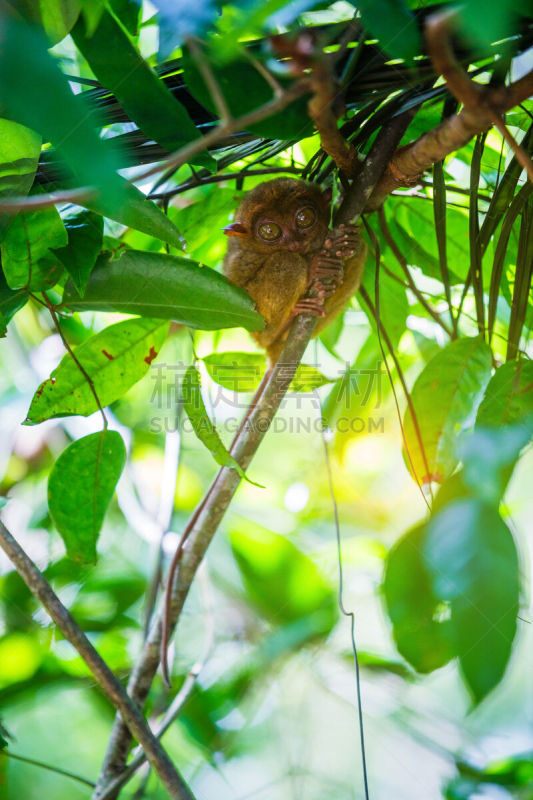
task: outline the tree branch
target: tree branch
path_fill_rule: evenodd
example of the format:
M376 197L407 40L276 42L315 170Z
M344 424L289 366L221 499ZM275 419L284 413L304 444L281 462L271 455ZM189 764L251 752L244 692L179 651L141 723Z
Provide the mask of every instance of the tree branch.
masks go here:
M230 452L243 469L247 468L271 423L288 388L315 327L316 319L308 315L301 315L296 318L279 359L244 429L238 433ZM169 626L172 630L177 623L196 572L240 482L240 477L234 469L222 467L200 505L193 514L198 516L185 544L172 594L169 621ZM359 215L368 196L379 179L387 162L404 132L411 116L402 115L381 131L365 161L360 179L347 193L337 215L338 222L348 222ZM128 690L131 696L140 706L144 704L159 664L160 645L165 609L162 603L129 681ZM118 715L109 742L102 770L92 800L111 799L117 796L108 792L108 786L122 774L125 768L130 744L130 733Z
M150 763L160 778L170 797L176 800L195 800L183 779L178 773L168 755L150 729L140 709L98 653L36 566L3 524L0 521L0 545L32 593L41 603L66 639L72 644L86 664L105 694L119 711L129 730L142 746Z
M377 209L392 191L403 186L412 186L418 182L422 173L434 164L465 145L474 137L489 130L495 124L514 151L519 162L527 171L533 181L533 165L528 155L516 142L504 125L501 115L533 95L533 70L509 87L480 86L472 81L455 59L449 40L450 24L456 12L442 12L428 19L426 26L426 37L428 49L436 72L445 78L449 91L465 106L461 112L453 115L409 145L399 148L391 159L383 176L369 200L366 211Z

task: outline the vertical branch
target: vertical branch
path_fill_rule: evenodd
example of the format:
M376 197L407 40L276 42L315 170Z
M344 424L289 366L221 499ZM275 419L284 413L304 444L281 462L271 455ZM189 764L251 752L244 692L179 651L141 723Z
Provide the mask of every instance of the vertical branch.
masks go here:
M175 768L170 759L150 729L140 709L128 694L122 685L92 645L36 566L3 524L0 521L0 545L32 593L48 613L64 636L75 648L106 695L121 714L131 733L141 744L151 765L157 773L172 800L195 800L186 784Z

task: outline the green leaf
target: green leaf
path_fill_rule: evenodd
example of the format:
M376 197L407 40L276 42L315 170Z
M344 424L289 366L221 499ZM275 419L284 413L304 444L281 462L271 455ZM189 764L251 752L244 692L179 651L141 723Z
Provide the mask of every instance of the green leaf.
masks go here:
M297 368L295 375L290 385L289 390L296 393L310 392L314 391L322 386L335 382L335 379L330 379L323 375L315 366L302 363L300 363Z
M261 614L274 625L278 626L293 623L311 621L315 635L325 635L333 626L337 617L337 604L334 590L311 559L284 537L254 525L251 529L233 529L230 534L231 546L246 585L247 593Z
M422 444L421 448L412 415L408 407L403 420L405 439L410 458L405 458L410 470L414 469L419 482L441 481L452 473L457 463L456 444L458 434L472 424L475 411L490 375L491 365L491 351L481 337L460 339L450 343L432 358L417 378L411 394Z
M58 211L53 207L32 211L18 213L7 230L1 246L2 265L7 282L11 289L26 288L36 290L56 283L63 269L57 257L51 252L53 248L59 248L67 244L69 238Z
M357 0L355 4L360 12L364 26L379 40L379 44L391 57L411 60L421 52L421 38L415 17L403 0Z
M380 269L379 278L379 316L381 324L387 333L393 345L397 345L406 328L406 324L408 312L408 302L405 288L384 271ZM362 284L370 296L375 309L375 264L372 258L368 258L364 270ZM377 330L376 321L364 302L361 303L373 329Z
M140 0L110 0L109 4L115 16L119 19L126 29L132 36L136 36L138 32L140 20L140 14L142 7ZM161 23L159 19L159 25L161 28ZM89 2L94 2L94 0L89 0ZM89 35L93 32L90 30Z
M417 266L427 275L441 281L442 279L432 203L416 197L410 197L408 201L390 196L387 200L387 216L393 237L409 265ZM464 282L468 273L470 265L468 223L468 214L461 210L448 206L446 210L447 250L450 283L454 284Z
M9 498L4 497L0 497L0 509L4 508L4 507L7 503L9 500Z
M50 45L54 45L63 39L71 30L80 12L81 4L80 0L24 0L15 4L28 21L41 26L44 30Z
M213 353L202 358L212 380L216 383L233 392L251 392L257 389L266 370L266 358L264 354L233 351L228 351L217 353ZM300 393L314 391L322 386L335 381L326 377L313 365L299 364L290 386L290 391Z
M216 49L204 54L216 76L217 82L233 117L237 118L274 99L273 91L271 86L248 59L237 57L227 64L225 57L218 56ZM312 134L313 128L307 112L307 98L303 97L293 102L280 112L249 126L249 130L263 137L276 139L299 140ZM185 49L182 59L185 81L189 90L199 102L218 117L218 109L195 61L191 56L189 51ZM288 85L286 80L281 80L282 84ZM246 91L241 90L246 85Z
M233 351L208 354L202 359L212 380L219 385L233 392L251 392L257 389L266 368L266 359L265 354Z
M383 588L388 614L393 626L393 635L399 652L418 672L427 673L445 665L455 654L451 639L450 624L448 620L439 618L439 599L433 592L428 572L422 557L424 532L425 528L421 525L413 529L396 542L387 558Z
M196 263L182 257L132 250L127 250L118 259L112 260L111 254L103 254L92 272L83 298L79 297L72 282L67 283L62 303L69 308L81 311L88 310L113 311L157 318L177 320L193 327L209 330L221 328L242 326L250 330L260 330L264 324L261 316L253 310L253 302L246 292L230 283L225 277L208 268L202 268Z
M465 499L448 506L429 522L425 546L425 559L431 575L434 592L443 601L449 602L451 607L451 623L462 674L477 704L501 681L510 657L519 606L519 571L518 556L512 535L494 507L475 499Z
M189 116L186 110L172 94L144 60L121 25L108 10L104 9L92 35L88 35L84 19L80 17L72 32L74 42L87 60L93 72L102 85L113 93L123 109L148 138L152 139L171 152L200 137L200 133ZM192 163L212 169L216 166L214 160L208 153L200 153L191 159Z
M0 197L19 195L26 195L32 186L38 163L41 146L41 139L35 132L24 126L10 120L0 119L0 152L1 156L0 171ZM4 230L12 220L12 215L0 214L0 239Z
M78 292L82 295L86 287L89 276L96 262L97 257L102 247L103 233L103 217L90 211L78 211L63 218L68 236L68 247L55 250L55 254L70 274Z
M66 78L59 70L56 60L47 51L48 44L43 34L35 27L24 24L11 15L3 15L0 19L0 73L2 77L0 84L0 115L25 125L42 134L44 140L54 145L60 157L68 167L68 177L83 185L99 187L110 207L120 206L123 201L123 183L115 173L124 164L118 159L115 147L101 140L94 129L94 121L81 96L73 94Z
M165 341L168 325L157 320L135 318L114 324L88 339L73 351L75 356L91 380L102 408L118 399L135 383L143 377ZM40 386L33 397L25 424L36 424L53 417L72 415L88 416L99 409L90 385L74 359L67 353L59 365Z
M81 0L82 10L88 36L93 34L97 26L106 3L106 0ZM112 2L109 4L113 7L114 3Z
M0 271L0 312L6 324L10 321L14 314L24 306L28 300L28 296L27 292L22 290L14 291L9 288L2 271Z
M60 455L50 474L48 485L48 503L51 516L65 544L68 556L72 559L86 563L95 563L97 558L96 544L107 509L126 461L126 451L123 440L117 432L106 430L86 436L74 442Z
M475 432L459 441L458 454L464 464L463 473L464 481L474 495L488 503L492 503L497 507L506 487L521 451L531 440L533 432L533 413L528 419L514 426L507 425L500 428L492 428L484 429L476 425Z
M182 209L170 209L172 218L187 242L186 252L190 255L195 256L197 251L201 248L216 234L222 242L225 250L227 243L226 238L221 231L227 225L236 209L240 199L246 194L231 188L214 185L203 188L201 196L194 202Z
M153 202L147 199L141 191L119 176L123 198L123 202L119 207L110 203L104 194L82 203L84 207L110 218L126 226L145 233L170 244L178 249L182 249L184 243L179 231L166 214Z
M533 361L523 358L517 362L512 361L504 364L498 368L487 385L483 399L479 407L476 420L476 427L496 427L517 422L533 412Z
M199 373L194 366L190 366L184 374L182 382L182 395L183 405L194 431L197 437L211 453L216 462L221 466L231 467L237 471L240 477L257 486L265 488L250 480L235 459L229 454L208 415L202 398Z

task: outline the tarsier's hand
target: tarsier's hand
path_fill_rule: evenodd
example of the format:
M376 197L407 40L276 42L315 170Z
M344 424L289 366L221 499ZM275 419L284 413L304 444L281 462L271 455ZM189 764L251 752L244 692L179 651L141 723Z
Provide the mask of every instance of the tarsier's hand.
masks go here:
M328 232L323 248L314 255L310 263L308 289L310 296L301 299L293 309L293 316L302 313L307 313L317 316L325 316L324 304L326 299L334 294L343 281L343 262L355 252L360 242L360 227L353 225L343 225Z

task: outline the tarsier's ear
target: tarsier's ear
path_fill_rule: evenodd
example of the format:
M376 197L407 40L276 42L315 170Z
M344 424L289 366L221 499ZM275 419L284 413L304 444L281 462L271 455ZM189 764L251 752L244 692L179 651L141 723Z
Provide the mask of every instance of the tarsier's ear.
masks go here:
M240 222L233 222L222 229L225 235L230 236L245 237L249 235L249 230L246 225Z
M323 191L323 197L325 202L328 206L331 204L332 198L332 188L328 188Z

